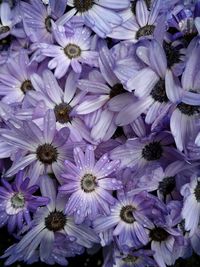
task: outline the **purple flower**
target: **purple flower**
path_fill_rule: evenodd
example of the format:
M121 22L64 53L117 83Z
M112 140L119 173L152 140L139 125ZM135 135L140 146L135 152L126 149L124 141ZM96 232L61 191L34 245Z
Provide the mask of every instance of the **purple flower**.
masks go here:
M153 1L151 8L146 0L140 0L138 1L132 0L129 9L124 12L122 12L122 17L124 18L124 22L120 25L114 28L111 34L109 34L109 37L116 39L124 40L128 40L134 42L136 42L141 39L152 38L155 34L156 36L156 28L161 26L161 30L164 26L164 22L160 23L158 17L161 6L161 1ZM159 21L159 23L157 27L156 26L158 22Z
M154 260L152 258L153 253L151 250L147 250L141 249L140 250L134 251L129 251L131 252L127 254L123 254L116 250L114 254L115 264L112 266L117 267L115 266L124 267L142 267L147 266L152 267L156 267L158 266ZM146 265L147 264L149 265Z
M147 227L152 224L146 215L147 211L153 207L153 203L147 196L146 191L141 193L130 197L125 196L120 198L115 205L111 207L111 214L106 217L104 216L99 216L94 222L94 227L97 232L103 232L110 229L113 229L113 236L118 238L119 244L122 249L125 249L126 247L135 249L143 245L147 244L149 240L148 235L148 231Z
M42 130L32 121L25 121L21 127L22 128L3 129L1 136L2 140L18 149L18 158L15 159L11 167L7 171L5 175L7 177L9 177L28 166L29 166L29 175L31 179L30 183L33 184L37 183L39 176L44 173L53 172L58 179L63 167L63 163L65 159L72 159L72 150L73 146L68 142L69 130L68 128L64 128L59 131L56 130L56 121L55 116L53 111L49 110L46 114L43 121L43 126Z
M90 0L86 1L78 0L72 1L74 0L68 0L68 5L73 8L59 19L60 24L65 24L72 16L77 15L77 17L81 17L85 24L93 30L97 34L101 37L104 38L111 32L113 27L121 24L123 20L117 13L117 11L125 9L129 6L130 0L124 0L123 2L119 0Z
M33 225L32 229L27 233L25 234L18 244L11 249L6 255L13 262L20 259L26 262L31 258L37 249L39 249L39 257L41 261L48 261L53 251L57 233L66 236L73 239L78 244L87 248L91 247L94 243L98 243L99 239L92 229L85 225L81 225L77 226L74 222L72 217L67 217L64 213L64 208L66 199L61 198L56 195L56 188L54 182L46 175L41 181L41 191L43 196L47 196L51 199L47 207L38 209L35 215L32 223Z
M65 32L65 28L60 26L60 27L54 29L54 33L55 39L58 45L50 45L43 43L38 44L42 55L53 58L49 61L48 66L51 69L55 69L55 77L60 78L64 76L67 72L70 65L76 73L80 73L82 70L82 63L84 63L93 66L97 66L97 60L98 52L92 50L92 43L91 31L86 27L78 27L74 29L74 34L71 36L67 36Z
M181 159L182 155L172 146L174 141L171 135L167 132L161 132L157 134L153 133L147 137L143 138L137 138L127 139L126 143L119 146L112 150L110 154L111 159L117 159L121 161L121 167L136 167L139 169L141 169L150 165L155 162L160 162L162 166L176 159Z
M151 241L151 248L154 253L153 256L157 263L158 263L159 267L166 267L166 265L172 265L175 263L176 259L180 257L181 255L181 250L180 248L184 245L184 241L183 236L182 236L180 231L176 228L177 223L180 222L180 215L177 220L177 218L176 214L180 214L180 203L174 202L172 202L168 204L169 213L166 217L166 221L164 222L158 222L151 228L149 233L149 237ZM174 215L175 212L175 217Z
M56 21L58 18L62 16L65 10L67 4L67 0L59 0L59 4L56 0L51 0L48 6L43 5L42 1L40 0L39 1L35 0L28 3L25 1L21 1L20 6L22 10L22 14L23 18L24 28L28 37L29 37L32 42L40 42L53 43L54 40L52 32L52 21Z
M115 199L112 197L111 192L121 188L121 182L116 180L113 175L113 174L117 169L119 162L118 160L110 161L107 155L103 155L96 163L94 151L92 146L87 146L84 154L82 150L78 146L74 150L74 158L76 165L68 161L65 161L66 172L62 175L64 183L66 183L59 188L60 192L68 194L70 196L66 206L65 212L70 215L74 215L75 221L77 223L81 223L87 218L91 220L94 220L98 214L110 214L110 209L109 207L115 203Z
M4 185L0 187L0 204L1 208L0 213L0 225L1 227L7 224L9 233L11 233L15 230L21 230L24 224L27 224L30 228L31 221L31 217L30 213L35 212L38 207L45 205L49 202L49 198L37 196L32 195L37 191L39 187L35 185L36 186L29 186L30 179L28 178L23 179L24 173L20 171L16 176L15 181L11 184L6 181L2 178L2 185Z
M31 64L30 63L28 55L26 51L22 49L18 55L13 58L10 58L6 65L6 71L2 72L0 75L0 95L2 95L3 96L2 101L5 103L9 104L17 102L22 102L23 98L27 91L31 90L35 90L34 89L30 80L32 74L36 72L36 68L37 66L35 63Z
M4 1L4 2L0 4L0 17L1 21L0 30L0 39L4 39L5 38L9 35L11 34L12 35L19 38L23 38L26 36L22 27L16 27L19 22L21 21L21 16L20 18L19 13L17 14L19 11L18 8L12 10L9 4L9 3Z
M77 85L79 74L72 71L68 74L65 85L64 92L59 85L54 75L48 69L43 72L42 78L36 74L32 75L31 81L35 88L35 91L31 91L27 94L26 101L32 105L36 110L36 114L39 121L43 117L48 109L53 110L55 115L56 121L56 129L59 130L67 126L70 130L70 139L75 142L82 141L83 138L90 142L91 140L90 134L88 130L81 119L77 115L75 110L77 105L84 97L85 93L81 92L77 92ZM42 102L46 103L44 104L41 109L39 103L43 103ZM33 118L35 117L33 113Z

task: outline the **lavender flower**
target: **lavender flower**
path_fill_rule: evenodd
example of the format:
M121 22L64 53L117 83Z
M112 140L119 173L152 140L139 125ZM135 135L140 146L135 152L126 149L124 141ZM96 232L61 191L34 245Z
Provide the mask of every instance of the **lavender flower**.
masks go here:
M106 217L104 216L99 216L94 222L94 227L97 232L103 232L109 229L113 229L113 236L115 236L119 239L119 243L122 248L125 247L137 249L139 247L147 244L149 240L148 235L148 231L145 227L152 223L150 221L146 216L147 210L151 208L154 203L150 200L145 192L129 197L125 196L120 198L115 205L111 207L111 214Z
M59 23L64 25L73 15L81 16L85 24L101 37L105 38L107 34L111 33L113 27L122 23L122 19L117 13L117 11L122 10L128 7L130 0L124 0L123 2L119 0L91 0L84 1L80 0L68 0L68 5L74 8L61 17Z
M6 256L11 258L7 260L13 262L19 259L27 262L33 255L39 247L39 258L44 262L50 258L53 248L57 233L71 237L76 240L77 244L82 245L86 247L91 247L94 243L98 243L99 240L97 235L90 229L86 225L82 225L76 226L74 223L72 218L64 215L64 203L63 199L56 195L56 189L55 185L51 179L47 176L41 180L41 190L43 196L48 196L50 200L49 204L45 207L37 210L34 217L33 222L33 228L21 239L19 243L10 250L6 255Z
M36 211L38 207L45 205L50 201L47 197L34 196L33 194L37 191L39 187L35 185L36 186L29 186L30 179L28 178L23 179L24 173L20 171L16 176L15 182L11 184L6 181L2 178L2 186L0 188L1 195L0 198L1 211L0 212L0 225L1 227L7 224L9 233L11 233L15 230L21 230L25 223L29 228L31 224L31 216L30 214Z
M36 123L30 121L28 122L23 122L23 126L18 129L14 127L10 130L8 129L4 129L1 134L1 138L9 144L10 144L21 150L21 153L19 153L20 159L18 158L14 161L12 165L4 176L9 177L28 166L29 166L29 174L31 178L30 182L33 186L33 184L37 183L39 176L44 173L53 172L58 179L61 171L64 160L68 158L71 159L72 155L72 146L67 142L69 134L69 128L64 128L59 131L56 131L56 120L53 111L49 110L44 117L43 126L42 130L38 127Z
M88 146L84 154L82 150L78 146L74 150L74 158L76 165L75 165L68 161L65 161L66 171L62 176L64 181L64 185L62 185L59 189L60 192L67 194L70 196L65 209L66 214L73 215L76 223L81 223L87 218L91 220L95 219L97 215L101 213L107 214L111 213L109 207L115 203L115 199L112 197L111 192L121 188L121 182L116 180L113 175L113 174L117 169L119 162L118 160L114 161L110 161L107 155L103 155L96 163L95 160L94 149L90 146Z
M92 40L91 35L91 31L86 27L79 27L75 28L73 36L67 36L65 32L64 26L61 30L60 28L54 30L55 39L58 45L49 45L41 43L39 45L42 55L54 58L48 62L48 67L51 69L55 69L55 77L59 78L63 77L67 72L70 65L76 73L80 73L82 70L82 64L80 63L85 63L92 66L97 66L97 58L98 54L96 51L92 51L91 46L91 42Z

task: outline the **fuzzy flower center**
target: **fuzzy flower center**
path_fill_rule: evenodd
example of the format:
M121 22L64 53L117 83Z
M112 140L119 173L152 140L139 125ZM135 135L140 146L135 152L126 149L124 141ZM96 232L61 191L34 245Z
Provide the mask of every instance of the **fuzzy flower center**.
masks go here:
M123 206L120 212L120 218L125 222L129 224L130 224L134 223L135 219L133 215L133 212L135 209L133 206L129 205L125 206Z
M61 103L61 104L55 106L54 111L56 119L59 123L64 124L71 121L70 117L70 113L72 109L72 108L69 104L65 103Z
M150 231L150 238L155 241L160 242L164 241L168 238L169 234L169 233L162 228L160 227L156 228L155 228Z
M0 34L6 33L6 32L10 31L10 27L8 26L1 26L0 29Z
M45 225L48 230L56 232L57 231L64 229L65 226L67 221L66 217L63 213L62 211L54 211L50 213L45 219Z
M143 27L139 28L139 29L136 34L136 39L138 39L143 36L149 36L153 34L155 27L154 25L146 25Z
M23 208L25 204L25 200L24 195L20 192L16 193L11 197L11 203L12 207L16 209L21 208Z
M38 160L45 164L51 164L57 160L58 154L57 149L53 146L50 144L46 144L45 142L45 144L38 146L37 151L36 149L36 153Z
M80 47L75 44L73 44L69 43L64 49L64 52L66 56L70 59L76 58L80 56L81 55L81 51Z
M150 94L154 100L160 102L160 103L167 102L168 102L168 98L166 94L165 85L165 81L163 80L159 80L152 90Z
M134 256L133 256L129 254L130 255L127 255L124 259L123 257L123 261L127 264L130 264L135 263L138 259L138 257Z
M74 2L73 3L78 12L82 13L87 11L91 9L94 3L94 1L92 0L74 0Z
M166 42L164 42L163 46L166 56L167 60L167 64L169 68L174 65L174 64L179 63L180 59L179 60L180 55L179 50L174 48L169 44Z
M30 80L26 80L22 83L21 87L21 91L25 94L29 91L34 90L34 89Z
M111 97L109 98L112 98L116 96L126 92L126 90L124 89L122 84L120 83L115 84L112 88L111 88L109 96Z
M177 107L181 112L183 114L188 116L192 116L196 114L199 114L200 112L200 106L196 106L190 105L183 103L181 103L177 105Z
M161 144L158 142L154 142L150 143L143 148L142 153L142 157L148 161L151 161L160 159L163 153L163 150Z
M160 183L159 181L158 189L162 194L166 196L167 195L171 194L171 193L174 189L176 185L176 182L174 177L172 176L168 176L170 177L165 177Z
M50 34L52 31L52 26L51 19L53 19L49 16L45 18L45 25L46 29Z
M86 174L82 177L81 182L81 187L84 192L89 193L95 190L95 189L97 185L96 181L96 177L91 174Z
M197 202L200 202L200 180L199 182L198 180L197 185L194 191L194 192Z
M175 178L173 177L166 177L161 181L160 180L159 184L158 188L160 192L164 195L167 195L171 193L174 189L176 185L175 180Z

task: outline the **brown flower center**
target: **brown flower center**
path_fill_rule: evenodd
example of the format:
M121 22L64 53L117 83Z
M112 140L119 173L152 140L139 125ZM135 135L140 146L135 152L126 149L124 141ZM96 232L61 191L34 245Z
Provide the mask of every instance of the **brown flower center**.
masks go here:
M81 187L84 192L89 193L95 190L95 189L97 185L96 181L96 177L91 174L86 174L82 177L81 182Z
M29 91L31 90L35 90L34 89L30 80L26 80L22 83L21 88L22 92L25 94Z
M67 221L66 217L63 213L62 211L53 211L55 212L51 212L45 219L45 225L48 230L56 232L57 231L64 229L65 226Z
M74 2L73 3L78 12L82 13L87 11L91 9L94 3L94 1L92 0L74 0Z
M55 106L54 111L56 119L59 123L64 124L71 121L70 117L70 113L72 109L72 108L69 104L65 103L61 103L61 104Z
M66 56L70 59L76 58L80 56L81 55L81 51L80 47L75 44L73 44L69 43L64 49L64 52Z
M57 160L58 154L57 149L53 146L50 144L45 143L45 144L38 146L36 153L38 160L45 164L51 164Z
M129 224L130 224L134 223L135 219L133 215L133 212L135 208L133 206L129 205L125 206L124 205L121 209L120 214L120 218L125 222Z

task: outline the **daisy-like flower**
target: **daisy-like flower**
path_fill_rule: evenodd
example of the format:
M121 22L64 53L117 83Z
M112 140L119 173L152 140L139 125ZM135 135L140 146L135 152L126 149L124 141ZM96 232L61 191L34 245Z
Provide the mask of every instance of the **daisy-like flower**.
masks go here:
M116 76L114 72L114 68L116 64L120 58L121 53L117 50L121 50L128 54L129 47L124 45L123 45L115 49L117 51L110 50L105 46L101 47L99 54L99 62L100 72L96 70L90 72L89 79L80 79L78 82L78 86L82 91L87 92L87 94L82 101L82 102L77 105L76 110L77 114L86 115L98 110L101 108L103 109L101 115L99 119L93 126L91 132L91 137L95 140L108 140L113 134L118 126L114 123L114 119L116 115L127 103L131 101L134 96L129 92L125 90L123 85L119 79ZM115 57L113 56L115 51Z
M151 227L152 223L146 216L147 211L152 208L153 204L151 200L147 196L146 191L131 197L124 196L119 199L114 206L111 207L111 214L106 217L104 216L99 216L94 222L94 227L95 231L99 232L103 232L110 229L113 229L113 236L118 238L118 241L121 248L129 247L127 248L132 248L136 249L142 245L146 245L149 241L148 234L148 230L144 227Z
M191 182L184 185L181 190L181 194L182 194L184 198L183 203L182 216L185 221L185 229L186 231L190 231L190 236L192 236L198 228L200 216L200 178L196 176L198 175L193 175L191 178Z
M101 37L105 39L106 35L112 32L112 28L116 26L121 24L123 20L122 19L117 12L124 9L128 7L130 3L130 0L122 0L124 1L116 0L68 0L67 4L71 7L73 7L72 9L60 18L59 23L64 25L72 16L76 15L81 17L86 25L92 29L96 33Z
M38 209L35 214L34 218L32 222L33 226L31 230L20 240L20 242L7 252L6 256L11 258L13 262L19 259L27 262L34 254L37 249L39 249L39 256L40 260L45 262L49 258L52 253L57 234L61 234L68 237L73 239L76 243L80 245L88 248L92 247L94 243L98 243L99 239L92 229L87 226L82 224L77 226L74 222L72 217L69 217L64 214L64 208L66 199L60 198L56 193L56 188L54 183L52 179L45 175L41 181L41 191L43 196L48 196L50 200L49 204L45 207Z
M152 129L168 114L169 108L174 104L169 101L166 93L165 82L165 77L167 69L167 59L163 48L157 41L153 40L151 42L147 42L147 46L139 46L136 51L137 55L142 59L147 66L139 70L130 77L127 82L127 87L130 91L134 91L134 95L138 97L137 101L133 98L132 102L129 100L126 105L119 113L116 118L116 123L120 125L126 125L132 122L139 117L142 113L146 113L145 122L152 125Z
M92 146L87 146L84 154L82 150L77 146L74 150L74 158L76 165L68 161L65 161L66 172L62 176L64 181L64 185L59 188L59 191L66 194L70 196L66 206L65 212L70 215L74 215L75 222L80 223L84 221L87 218L94 220L98 214L109 214L110 212L109 206L115 204L115 199L112 197L111 192L121 188L121 182L114 178L112 173L116 171L119 164L119 160L110 161L106 154L101 157L96 163L95 158L94 150Z
M166 92L168 97L174 104L170 120L170 127L176 143L177 148L181 151L186 149L188 142L195 139L199 130L200 108L199 73L200 75L199 66L198 55L200 55L200 47L198 44L192 51L190 56L188 60L180 82L178 78L173 75L171 71L167 71L166 78Z
M16 23L17 24L21 21L21 17L15 12L11 8L8 2L4 1L4 2L0 4L0 22L1 20L0 27L0 39L4 39L6 37L11 34L12 35L19 38L23 38L26 36L22 27L16 27Z
M137 181L134 187L136 187L134 189L129 186L130 190L131 191L127 193L129 194L135 194L144 190L148 191L149 192L157 191L158 198L164 201L168 202L172 199L176 199L180 198L179 189L180 188L179 181L179 180L177 176L179 173L182 179L181 172L182 172L188 169L192 168L193 165L189 164L184 161L174 161L174 162L170 164L163 171L163 168L157 164L152 164L146 169L144 174L144 170L142 173L138 178L138 183Z
M64 76L68 70L70 65L76 73L80 73L82 70L82 62L91 66L97 66L97 60L98 52L92 51L91 47L91 43L92 39L90 29L86 27L75 27L73 36L66 36L65 28L60 26L60 27L54 29L55 40L59 45L50 45L43 43L38 44L42 55L53 58L49 61L48 66L51 69L55 69L55 77L60 78Z
M184 240L181 231L177 228L177 224L180 222L181 218L180 216L174 216L174 212L176 215L176 211L178 211L180 215L180 206L181 206L179 202L174 201L168 204L168 206L169 213L166 217L166 222L162 222L157 218L156 217L157 223L152 227L148 229L150 229L149 233L149 237L151 241L151 248L154 253L153 256L159 267L163 267L170 266L174 264L177 258L181 257L181 247L184 246Z
M153 252L151 250L147 250L142 249L135 251L129 251L131 252L127 254L123 254L116 250L114 254L115 258L115 262L113 266L114 267L142 267L146 266L153 267L157 267L157 266L156 262L152 259Z
M124 22L120 25L114 28L111 34L107 35L110 37L116 39L124 40L128 40L135 43L140 39L148 38L152 38L155 35L157 23L161 29L164 27L164 22L160 20L158 24L158 21L159 17L158 17L161 6L161 1L156 1L158 0L153 1L153 3L150 8L148 1L142 0L137 0L139 1L132 0L131 3L130 7L126 11L122 12L122 17L124 18Z
M46 197L34 196L33 194L38 190L39 186L29 186L30 179L28 178L23 179L24 173L20 171L16 176L15 182L11 184L6 181L2 178L2 185L4 185L0 187L0 204L1 208L0 213L0 228L7 224L8 230L10 233L17 229L17 230L21 230L25 223L29 228L31 221L31 217L30 213L35 212L38 207L46 205L50 200Z
M68 75L66 80L64 92L59 85L54 75L48 69L43 72L42 78L36 74L33 75L31 80L33 85L34 85L35 91L31 91L27 93L26 99L36 110L39 109L38 105L42 100L45 104L45 105L40 112L36 112L38 117L43 117L48 109L53 110L55 115L56 121L56 129L59 130L64 127L68 127L70 130L70 136L71 140L76 141L81 141L83 138L90 142L91 141L90 134L87 128L81 119L77 115L75 111L77 105L81 101L85 94L84 92L77 92L77 86L79 75L71 71Z
M139 170L150 165L153 163L160 162L161 166L166 165L176 159L180 159L183 157L173 146L174 141L172 136L167 132L161 132L157 134L151 134L147 137L143 138L136 138L128 139L125 144L119 146L114 149L110 152L110 157L112 160L117 159L121 161L121 167L137 167Z
M42 3L42 1L33 0L29 3L26 1L21 1L20 6L22 10L22 14L23 18L24 28L27 34L32 42L40 42L53 43L52 25L52 21L55 21L62 16L66 8L67 2L68 1L63 0L59 0L59 4L57 0L53 0L45 4L49 4L50 5L46 6ZM68 28L69 30L69 25Z
M64 128L59 131L56 130L56 121L54 113L52 110L48 110L44 118L42 131L33 121L24 121L21 128L12 127L12 129L2 129L1 138L7 143L12 145L20 150L20 152L10 168L6 171L5 177L9 177L28 166L29 166L29 175L31 179L30 184L36 184L40 174L51 172L53 172L59 180L59 175L62 170L64 159L72 159L72 145L67 142L69 135L69 128Z
M34 64L30 64L29 58L27 53L26 50L21 50L18 55L13 58L10 58L6 65L6 71L0 73L0 95L3 96L2 101L5 103L9 104L17 102L22 102L27 91L34 90L34 89L30 80L31 75L36 72L37 64L33 63Z

